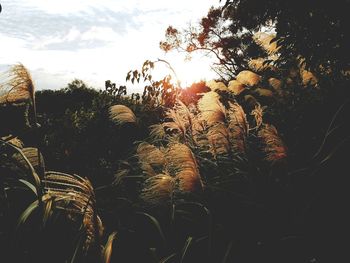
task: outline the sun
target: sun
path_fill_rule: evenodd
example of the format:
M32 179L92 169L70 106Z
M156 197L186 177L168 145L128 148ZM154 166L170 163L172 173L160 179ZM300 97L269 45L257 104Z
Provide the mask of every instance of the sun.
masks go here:
M215 78L215 74L211 68L212 61L210 58L203 56L193 56L190 60L186 60L181 56L171 58L170 63L175 72L177 77L181 84L181 87L184 88L189 87L193 83L208 80Z
M157 64L156 69L152 74L153 79L163 79L165 76L170 75L172 79L171 78L171 83L181 88L185 88L190 87L193 83L197 83L201 81L208 81L214 79L218 77L211 67L214 61L210 58L205 56L192 56L191 60L186 60L184 56L171 54L173 56L168 56L163 59L156 60Z
M189 86L194 83L199 81L212 79L213 72L210 68L210 64L206 60L197 58L194 58L189 61L184 61L183 60L181 64L175 66L176 68L178 77L181 82L181 86L184 88Z

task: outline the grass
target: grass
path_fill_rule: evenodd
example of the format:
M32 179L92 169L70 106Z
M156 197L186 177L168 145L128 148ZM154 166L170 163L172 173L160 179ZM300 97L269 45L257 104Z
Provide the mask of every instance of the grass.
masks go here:
M44 163L44 154L32 143L28 148L26 141L21 142L16 134L1 134L0 149L0 244L4 251L0 259L12 257L12 262L69 262L232 262L258 262L266 259L272 262L303 262L313 256L322 256L316 234L308 231L309 221L315 215L309 210L316 209L314 196L308 192L316 181L320 191L324 191L322 180L328 180L327 174L339 164L336 159L343 160L349 140L343 120L348 108L346 103L335 114L320 148L316 153L313 165L295 172L289 170L289 152L278 129L272 123L264 104L258 103L259 98L242 90L238 96L223 84L212 83L214 89L200 96L199 102L187 105L180 100L175 100L173 107L161 111L159 120L150 126L148 136L128 149L124 160L104 161L114 175L105 177L102 184L94 185L89 178L74 173L49 171ZM127 136L129 131L143 128L142 118L136 113L143 104L131 105L133 110L110 99L105 105L108 126L114 136ZM27 80L19 90L27 90L28 100L17 97L18 101L32 107L35 102L29 75L25 74L21 65L13 72ZM248 70L237 77L237 81L250 87L253 92L257 83L264 83L264 78ZM82 135L86 127L77 125ZM343 131L339 140L335 138L339 130ZM16 101L2 100L5 105ZM305 171L303 179L298 171ZM312 242L319 246L314 249Z

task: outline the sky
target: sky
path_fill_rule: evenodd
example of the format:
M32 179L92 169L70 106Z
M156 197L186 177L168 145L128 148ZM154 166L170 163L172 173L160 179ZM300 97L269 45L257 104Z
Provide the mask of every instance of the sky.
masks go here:
M128 71L132 69L139 69L145 60L165 59L173 66L183 86L202 79L209 80L216 76L210 69L210 59L198 54L189 62L185 62L185 55L174 52L166 54L159 47L159 42L164 39L165 31L168 26L172 25L178 28L185 28L191 24L196 24L207 12L212 5L219 6L219 0L176 0L171 1L159 0L48 0L0 0L2 11L0 15L0 71L4 72L10 65L21 63L29 69L37 89L56 89L64 87L75 78L83 80L89 85L98 89L104 88L104 81L108 79L119 85L126 85L125 78ZM141 88L128 83L128 87L136 91ZM158 66L159 71L167 72L166 66Z

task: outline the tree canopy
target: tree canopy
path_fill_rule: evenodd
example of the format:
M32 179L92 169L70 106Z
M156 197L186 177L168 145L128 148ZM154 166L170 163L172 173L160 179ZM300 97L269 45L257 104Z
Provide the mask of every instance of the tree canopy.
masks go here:
M287 68L296 61L308 69L321 75L344 76L350 70L348 48L350 44L347 27L350 23L347 12L350 6L348 0L340 0L333 3L318 1L302 1L262 0L227 0L224 5L218 8L211 8L208 13L197 26L192 26L182 31L171 26L166 31L165 40L160 43L161 48L166 51L174 49L190 53L200 50L213 54L217 59L213 66L214 70L224 79L230 79L247 66L250 59L267 56L256 44L252 39L257 32L273 33L274 37L270 38L270 44L274 42L278 50L278 58L273 62L280 67Z

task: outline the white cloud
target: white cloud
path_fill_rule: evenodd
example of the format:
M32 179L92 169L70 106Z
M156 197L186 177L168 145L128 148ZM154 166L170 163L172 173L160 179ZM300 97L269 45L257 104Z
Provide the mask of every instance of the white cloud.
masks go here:
M205 0L199 1L180 0L176 1L107 0L63 0L59 1L51 0L2 0L3 12L0 16L0 28L5 29L0 32L0 64L8 64L21 62L31 70L39 88L45 88L62 87L63 80L69 81L75 78L79 78L96 87L102 88L106 79L110 79L119 84L124 84L126 73L131 69L139 68L146 59L166 58L179 71L179 75L184 75L191 71L199 80L201 74L205 77L211 74L208 69L209 62L204 59L195 58L193 64L183 64L184 57L174 54L164 55L158 46L168 25L174 25L180 27L185 27L189 21L195 22L206 13L214 1Z

